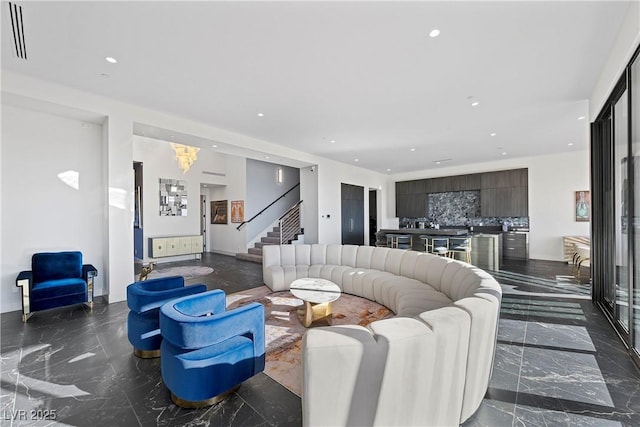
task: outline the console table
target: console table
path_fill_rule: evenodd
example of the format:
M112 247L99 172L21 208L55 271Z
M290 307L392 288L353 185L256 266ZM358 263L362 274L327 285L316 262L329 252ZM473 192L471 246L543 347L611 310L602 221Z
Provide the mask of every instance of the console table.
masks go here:
M183 255L195 254L199 258L203 251L203 235L187 235L185 236L170 236L152 237L148 238L149 250L149 257L154 258Z

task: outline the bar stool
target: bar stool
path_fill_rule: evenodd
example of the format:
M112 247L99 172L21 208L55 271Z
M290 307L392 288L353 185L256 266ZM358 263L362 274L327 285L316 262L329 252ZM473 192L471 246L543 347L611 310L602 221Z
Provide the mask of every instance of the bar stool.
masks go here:
M397 235L396 238L396 246L394 247L401 249L411 249L413 244L413 240L411 235Z
M387 246L392 248L407 249L411 249L412 245L412 236L405 234L387 234Z
M458 238L449 238L449 245L450 257L455 258L456 254L461 254L461 260L471 264L471 237L460 237Z
M435 254L442 256L446 256L449 255L449 239L444 237L426 236L426 248L427 252Z

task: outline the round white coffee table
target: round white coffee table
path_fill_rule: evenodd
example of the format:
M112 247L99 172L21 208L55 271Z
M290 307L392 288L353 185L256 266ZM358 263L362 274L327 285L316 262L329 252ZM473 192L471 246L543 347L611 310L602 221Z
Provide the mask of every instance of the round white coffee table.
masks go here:
M332 302L338 299L341 294L340 288L334 283L328 280L312 278L304 278L293 281L290 286L290 292L296 297L300 299L304 302L304 306L298 310L298 316L302 324L306 327L310 327L313 322L320 320L326 320L327 324L331 324L332 314Z

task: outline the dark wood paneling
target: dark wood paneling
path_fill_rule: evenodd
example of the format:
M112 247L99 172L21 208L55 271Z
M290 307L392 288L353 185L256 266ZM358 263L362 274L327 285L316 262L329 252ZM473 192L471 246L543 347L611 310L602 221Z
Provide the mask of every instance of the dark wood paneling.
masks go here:
M403 194L408 194L409 189L409 185L407 181L402 181L404 182L396 182L396 195Z
M489 217L528 216L528 168L453 176L410 181L396 182L396 217L426 217L428 210L427 202L429 193L481 190L481 215Z
M480 194L481 206L481 215L487 217L517 217L528 216L528 191L527 187L512 187L510 188L492 188L482 189Z
M420 194L404 194L396 195L396 217L426 217L426 193Z

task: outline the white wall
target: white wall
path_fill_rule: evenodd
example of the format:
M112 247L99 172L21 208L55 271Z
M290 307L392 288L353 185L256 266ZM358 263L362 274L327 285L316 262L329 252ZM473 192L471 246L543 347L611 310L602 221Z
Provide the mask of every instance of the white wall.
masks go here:
M209 206L211 201L218 200L227 200L228 220L228 224L209 224L209 238L210 244L209 251L229 255L234 255L237 253L246 253L247 238L246 227L237 230L238 223L231 223L230 212L230 200L246 200L246 159L241 157L227 155L225 159L226 169L227 185L223 186L217 186L210 189Z
M318 243L318 220L319 216L318 205L318 174L317 172L318 166L300 168L300 199L303 201L301 210L302 224L304 231L304 243L310 244L314 243Z
M202 159L197 160L189 171L184 175L175 158L175 153L168 142L134 135L133 154L133 160L143 163L143 179L142 220L144 237L143 246L144 261L150 261L148 243L148 238L164 236L195 235L200 234L199 202L200 190L200 174L202 167ZM186 182L187 196L187 216L159 216L159 178L182 180ZM162 258L153 261L157 262L175 261L181 259L195 258L191 255L187 256Z
M388 175L373 172L221 129L199 122L140 107L11 72L2 71L2 108L12 105L8 98L18 98L52 105L57 110L69 110L107 118L102 135L102 150L98 150L94 156L103 172L101 191L103 228L93 231L91 239L99 239L97 244L102 252L102 270L98 279L106 283L102 288L108 290L110 303L126 299L126 287L134 279L133 268L133 189L132 166L134 159L132 123L141 123L238 147L266 153L285 159L292 159L299 165L317 165L318 202L317 215L319 219L317 241L323 243L341 242L340 209L340 183L344 182L369 188L382 188L380 200L387 200ZM224 189L214 188L210 190L213 197L209 199L246 200L246 162L244 158L229 155L225 161L227 185ZM246 251L246 234L229 224L228 226L210 225L210 250L230 254ZM4 199L1 223L8 224L7 200L20 205L28 204L30 194L5 192L8 180L4 170L9 155L3 151L2 191L0 199ZM387 215L387 206L383 206L381 219L384 223L394 220ZM213 176L203 174L200 182L216 184ZM6 239L3 233L2 240L3 265L7 249ZM44 127L47 135L56 132L52 127ZM39 142L38 146L50 144L49 139ZM331 219L320 218L327 213L331 214ZM367 208L364 217L365 225L369 214ZM2 305L2 311L11 310Z
M70 250L83 251L84 262L93 264L100 272L95 282L95 295L102 295L104 283L103 253L105 204L102 162L102 126L62 117L3 105L1 142L2 158L1 169L2 183L1 192L3 201L1 245L2 249L1 268L0 310L4 312L21 309L20 288L15 287L15 279L20 270L31 270L31 256L36 252ZM67 185L58 175L69 171L69 179L77 173L77 189L71 181Z
M635 1L631 3L624 22L617 37L607 62L601 71L599 79L592 92L589 105L590 121L593 122L599 113L620 77L622 72L627 65L636 49L640 43L640 2Z
M238 175L238 167L245 162L244 158L218 153L212 150L202 149L197 154L198 158L185 174L179 167L169 142L140 136L134 136L134 160L143 163L143 223L145 260L149 262L148 245L148 238L161 236L200 235L200 195L205 194L207 201L206 213L207 217L207 251L231 254L247 250L236 250L246 236L245 232L235 230L237 224L230 223L226 225L210 224L211 217L210 208L212 200L244 200L244 189L246 185L246 177ZM187 184L187 200L188 212L187 216L159 216L159 182L160 178L184 180ZM157 262L166 262L187 259L193 259L194 255L153 259ZM206 170L220 175L204 174ZM201 188L201 184L208 184L207 188Z
M316 170L318 177L318 213L319 217L318 234L318 242L323 243L341 243L342 236L341 219L341 183L361 186L366 189L373 188L381 188L383 198L387 195L389 184L388 176L360 168L326 159L321 159ZM365 190L364 209L364 224L368 224L369 218L369 193ZM381 219L389 217L388 204L383 204ZM365 242L369 242L369 228L365 225Z
M265 208L300 182L300 170L296 168L251 159L247 159L246 172L247 172L246 183L245 220L248 220ZM250 241L262 234L264 230L277 220L290 208L300 200L300 188L296 187L284 197L276 202L268 209L245 226L248 240ZM276 179L278 167L282 169L282 182L278 183Z
M590 186L589 151L578 151L559 154L512 159L425 171L393 175L393 180L398 181L494 171L521 168L529 168L529 207L530 227L529 238L529 257L535 259L563 261L563 236L572 235L590 236L590 222L575 222L575 191L588 190Z

